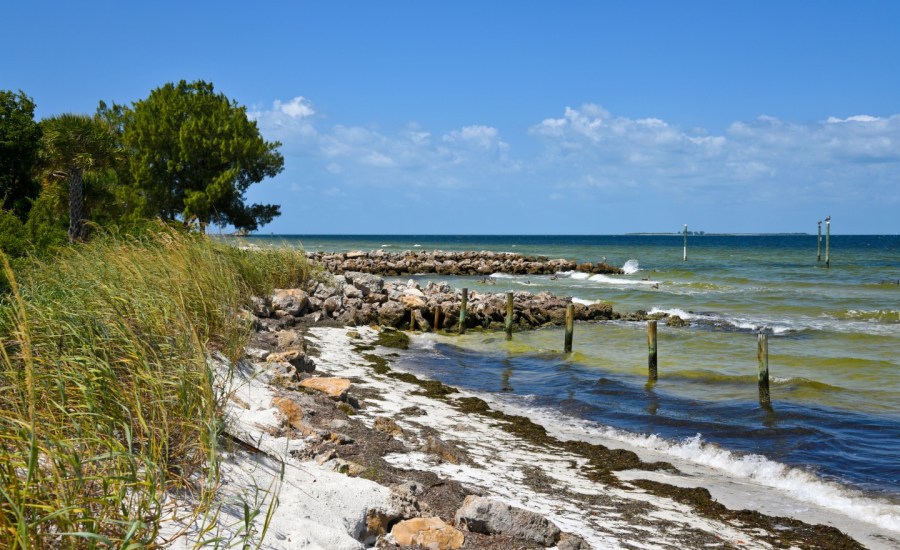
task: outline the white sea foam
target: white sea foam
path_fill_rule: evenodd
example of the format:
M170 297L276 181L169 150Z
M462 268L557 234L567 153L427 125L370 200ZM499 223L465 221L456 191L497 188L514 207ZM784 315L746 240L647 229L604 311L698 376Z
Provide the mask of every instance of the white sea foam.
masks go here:
M628 259L622 267L622 269L626 275L630 275L640 270L639 264L638 260L634 259Z
M675 315L687 320L692 320L703 321L714 324L721 324L728 325L740 330L745 330L754 332L765 331L778 335L805 329L807 327L776 320L751 320L742 318L711 314L703 314L691 313L679 308L660 308L654 307L647 313L652 314L662 313L670 315Z
M490 278L501 279L511 279L516 277L514 275L498 272L499 273L494 273L490 275Z
M581 304L587 306L595 304L602 302L602 300L588 300L575 297L573 297L571 302Z
M558 431L567 438L591 439L596 436L608 441L618 441L638 450L643 449L662 456L663 461L675 459L712 469L727 477L735 478L781 491L795 500L838 512L859 521L868 523L890 531L900 532L900 506L884 500L868 497L858 491L822 479L812 473L776 462L760 455L731 452L714 444L705 442L699 434L681 441L671 441L656 435L636 434L600 425L594 422L574 418L555 410L532 406L528 406L528 417L554 431ZM520 412L520 408L505 399L501 403Z
M587 279L592 282L615 285L646 285L650 286L659 284L657 281L645 280L623 279L601 274L596 274L591 276Z

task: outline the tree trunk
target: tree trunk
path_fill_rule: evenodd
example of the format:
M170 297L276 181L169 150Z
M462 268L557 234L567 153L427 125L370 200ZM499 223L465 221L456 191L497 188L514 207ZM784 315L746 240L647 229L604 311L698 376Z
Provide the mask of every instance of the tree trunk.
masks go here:
M84 240L84 227L83 212L84 208L83 191L83 171L79 168L72 168L69 180L69 224L68 235L70 243Z

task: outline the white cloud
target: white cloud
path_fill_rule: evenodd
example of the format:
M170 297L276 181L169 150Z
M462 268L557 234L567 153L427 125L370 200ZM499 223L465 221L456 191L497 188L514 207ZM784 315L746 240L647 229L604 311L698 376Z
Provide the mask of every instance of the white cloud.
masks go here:
M309 117L315 114L315 112L310 102L301 96L297 96L287 103L283 103L279 100L275 100L273 105L275 110L277 110L293 118L300 118Z
M764 115L745 121L736 121L719 133L700 128L683 129L659 117L632 118L615 115L595 104L563 108L561 115L537 121L524 136L505 136L500 128L487 124L474 124L436 133L413 122L393 132L359 124L326 126L311 102L299 95L290 101L274 101L270 108L252 113L266 138L281 140L291 178L311 185L327 197L359 197L368 191L380 197L385 189L402 189L395 200L472 200L470 189L478 189L477 197L533 202L538 209L549 203L642 205L652 201L664 209L700 201L744 211L746 202L776 199L781 206L848 197L897 204L900 200L900 116L857 115L804 124Z
M856 115L852 116L842 119L835 117L829 117L826 122L832 124L852 122L860 122L864 123L871 122L876 122L882 119L875 117L862 114L864 115Z

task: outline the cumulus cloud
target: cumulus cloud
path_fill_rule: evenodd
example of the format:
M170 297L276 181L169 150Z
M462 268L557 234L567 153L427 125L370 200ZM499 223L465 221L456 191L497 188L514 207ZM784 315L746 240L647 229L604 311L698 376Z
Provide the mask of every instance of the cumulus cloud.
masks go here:
M862 115L839 118L831 117L823 122L797 123L762 114L754 120L733 122L721 135L712 135L703 129L682 130L658 118L638 118L618 117L595 105L586 105L579 108L567 107L560 118L548 118L533 126L530 133L542 140L545 149L540 161L543 172L556 174L557 186L594 188L613 193L625 182L638 181L671 196L686 196L698 191L726 195L749 184L778 191L783 197L817 190L830 196L841 191L833 182L840 181L857 188L864 180L869 193L897 202L897 171L900 166L900 115L884 118Z
M250 113L267 139L280 139L293 179L306 182L328 197L350 197L363 201L365 191L388 196L395 200L444 200L448 197L467 200L514 199L540 210L548 201L557 204L642 204L649 201L664 205L701 201L718 205L732 204L736 212L744 208L744 202L776 197L782 206L817 200L873 200L883 203L900 203L900 115L882 117L861 114L801 123L766 115L734 122L718 133L701 128L683 129L659 116L632 118L615 114L596 104L563 108L559 116L536 121L525 135L508 136L499 128L483 122L437 132L414 123L391 131L365 124L327 124L308 99L298 96ZM404 192L385 194L385 190L400 189Z
M312 116L315 112L309 101L301 96L297 96L285 104L278 100L275 100L273 105L275 110L277 110L293 118L300 118Z

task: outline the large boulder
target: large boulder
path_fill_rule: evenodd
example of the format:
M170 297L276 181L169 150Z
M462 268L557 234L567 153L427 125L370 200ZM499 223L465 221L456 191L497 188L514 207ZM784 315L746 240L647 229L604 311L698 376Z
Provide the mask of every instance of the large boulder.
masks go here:
M303 315L306 311L309 305L309 297L307 293L300 289L276 289L273 294L271 301L272 309L277 312L282 311L287 314L296 317Z
M468 495L456 513L455 521L458 526L469 531L491 535L496 534L506 535L547 546L553 546L560 539L561 533L560 529L545 517L535 513L492 499L475 495Z
M377 293L382 291L384 287L384 279L375 275L358 272L348 272L344 274L347 281L362 293L363 296L367 296L371 293Z
M404 317L405 311L404 306L397 302L389 301L381 306L378 310L378 318L380 324L393 327L400 325Z

